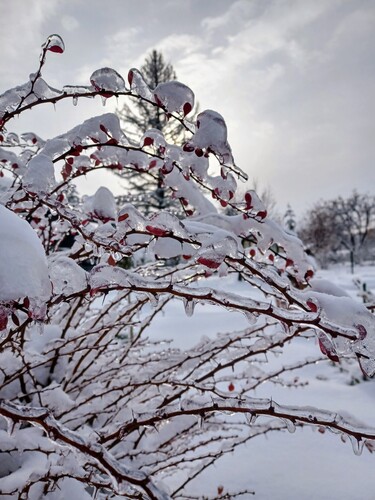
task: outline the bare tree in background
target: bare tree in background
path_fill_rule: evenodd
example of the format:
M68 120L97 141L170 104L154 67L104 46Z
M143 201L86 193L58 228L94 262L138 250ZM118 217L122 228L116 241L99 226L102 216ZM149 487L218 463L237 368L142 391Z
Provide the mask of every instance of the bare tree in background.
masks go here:
M354 191L352 195L346 199L339 197L333 200L320 202L310 211L307 219L300 233L300 235L313 253L323 265L332 259L332 254L336 254L339 250L343 250L347 252L349 256L352 274L354 271L354 264L361 262L361 253L370 231L374 228L375 222L375 197L370 195L360 194Z

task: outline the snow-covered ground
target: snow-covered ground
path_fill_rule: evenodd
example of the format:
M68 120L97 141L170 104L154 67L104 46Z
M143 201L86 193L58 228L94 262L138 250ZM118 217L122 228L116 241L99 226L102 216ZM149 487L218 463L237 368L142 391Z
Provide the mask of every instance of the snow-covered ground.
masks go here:
M220 459L215 466L208 470L193 483L195 494L209 493L214 497L219 485L224 485L224 491L246 489L255 490L258 500L292 500L296 499L313 500L375 500L375 454L370 454L366 448L360 456L354 454L349 440L344 444L338 436L327 431L323 434L313 428L297 428L296 433L278 432L254 439L236 450L233 454ZM305 369L297 374L309 384L300 388L288 388L265 385L256 391L255 397L272 397L277 403L308 405L352 415L369 426L375 427L375 380L352 384L353 376L361 380L361 371L354 364L348 372L338 365L325 362ZM244 316L211 306L197 306L192 317L186 317L182 302L176 300L168 305L167 312L155 320L150 335L159 337L173 338L176 346L186 348L196 343L204 335L212 336L216 333L245 327L247 322ZM320 352L315 340L301 338L285 348L282 357L269 361L288 364L298 359L317 356ZM327 279L343 288L357 300L361 300L348 268L342 266L319 272L319 277ZM250 293L246 284L237 281L235 275L227 278L212 278L214 286L220 286L229 291L244 294ZM354 277L367 284L367 288L375 292L375 267L365 266L357 268Z

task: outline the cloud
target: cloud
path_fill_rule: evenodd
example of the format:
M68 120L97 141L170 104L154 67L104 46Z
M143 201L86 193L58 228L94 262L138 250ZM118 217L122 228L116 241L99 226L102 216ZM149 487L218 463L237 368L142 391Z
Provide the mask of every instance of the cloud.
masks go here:
M375 182L372 163L374 155L372 118L374 114L375 65L374 48L375 7L372 3L355 0L229 0L193 0L156 2L146 1L139 6L129 1L108 0L108 8L103 10L98 0L93 0L89 12L82 1L62 3L55 0L29 2L14 0L8 3L4 16L0 16L0 35L3 47L1 85L14 85L23 81L37 64L40 44L47 35L65 22L66 54L49 58L43 74L51 84L58 87L62 83L88 83L91 72L99 67L110 66L126 76L129 67L142 65L147 54L154 48L162 51L166 60L172 63L180 80L192 88L202 109L212 108L224 115L228 125L229 138L238 164L263 183L272 185L281 205L291 202L296 211L320 196L332 196L356 188L360 191ZM80 110L89 112L89 104L68 111L64 109L64 119L77 117ZM114 108L110 99L106 108ZM75 19L79 24L79 29L74 29Z
M68 15L64 15L61 20L62 27L67 31L72 31L76 29L80 26L80 24L76 18L72 16Z
M229 136L238 162L251 176L262 178L271 185L275 184L278 197L282 204L292 202L298 210L320 196L336 196L341 192L349 193L353 188L364 189L370 179L375 182L369 149L373 149L370 136L372 116L364 110L375 101L374 90L374 8L361 2L325 1L309 2L289 1L235 2L220 16L202 19L200 36L195 36L188 50L184 47L187 37L183 33L160 41L158 46L177 54L175 68L180 79L192 87L203 107L212 107L223 114L228 124ZM353 176L353 172L361 172L361 176Z
M44 24L56 12L58 0L40 0L36 2L26 2L22 0L13 0L10 2L2 2L0 16L0 41L3 49L1 55L0 69L2 70L1 85L5 87L0 91L24 81L28 74L35 69L34 62L31 58L33 51L37 59L39 53L40 45L50 33L43 30Z

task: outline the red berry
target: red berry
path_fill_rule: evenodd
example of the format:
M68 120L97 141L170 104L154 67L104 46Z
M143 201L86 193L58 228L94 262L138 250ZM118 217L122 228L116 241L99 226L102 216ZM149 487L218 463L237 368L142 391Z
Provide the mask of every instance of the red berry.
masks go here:
M154 143L154 139L151 137L145 137L143 142L143 146L149 146L153 144Z
M185 103L183 107L183 111L184 115L185 116L190 113L190 112L192 109L192 107L190 103Z
M312 312L316 312L318 311L318 307L317 306L313 301L309 300L306 303L309 308Z
M147 225L146 228L147 231L151 234L155 236L160 237L165 236L167 233L168 232L164 229L156 227L149 225Z
M63 53L64 51L65 50L61 47L57 45L53 45L53 46L48 47L48 50L55 53Z
M203 265L211 269L217 269L221 264L220 262L210 259L203 257L199 257L197 260L198 263Z

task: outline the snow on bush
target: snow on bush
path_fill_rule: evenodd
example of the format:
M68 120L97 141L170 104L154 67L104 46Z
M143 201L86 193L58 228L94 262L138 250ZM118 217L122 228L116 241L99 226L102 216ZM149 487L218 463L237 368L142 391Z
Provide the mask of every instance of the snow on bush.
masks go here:
M189 498L190 481L224 455L257 436L303 426L327 428L350 439L357 454L365 446L371 451L375 431L337 413L306 407L285 406L270 399L254 399L254 390L265 381L298 386L298 379L287 377L294 371L325 358L338 362L344 356L355 356L368 377L375 374L374 318L364 305L354 302L334 287L314 280L314 269L299 240L270 219L255 191L247 191L241 200L236 195L237 183L247 179L233 159L224 118L213 110L201 111L195 124L184 119L194 105L194 93L180 82L165 83L150 90L138 69L129 70L127 89L124 78L110 67L94 71L87 86L65 86L60 90L51 88L41 77L48 52L62 53L65 45L58 35L51 35L43 46L39 67L27 83L5 92L0 98L0 237L0 456L0 491L4 498L19 494L21 498L53 498L57 490L65 498ZM94 97L129 96L149 102L185 127L191 138L181 147L168 143L159 130L146 131L140 144L134 144L121 129L118 117L109 113L89 119L68 132L46 142L31 132L18 136L8 129L14 117L40 104ZM146 176L159 176L172 197L180 201L184 217L161 211L148 217L129 203L117 209L111 192L102 186L82 203L75 203L71 186L74 180L101 168L137 170ZM195 304L209 304L246 315L248 327L202 340L198 345L185 351L146 336L150 324L172 299L182 300L188 317L194 313ZM299 336L317 336L322 353L275 371L263 361ZM248 291L244 296L212 287L211 275L225 276L239 273ZM232 498L241 492L225 492L220 485L214 497ZM125 268L124 259L140 262L143 255L143 265ZM162 265L173 256L176 265Z

